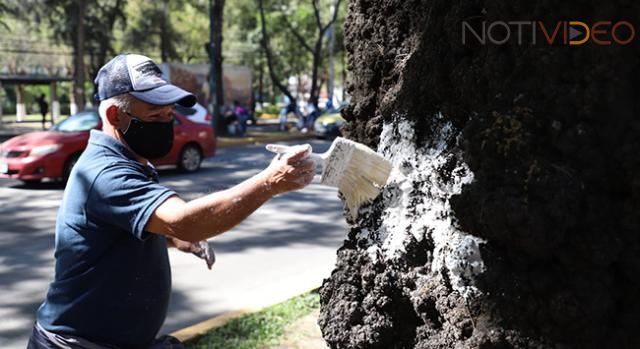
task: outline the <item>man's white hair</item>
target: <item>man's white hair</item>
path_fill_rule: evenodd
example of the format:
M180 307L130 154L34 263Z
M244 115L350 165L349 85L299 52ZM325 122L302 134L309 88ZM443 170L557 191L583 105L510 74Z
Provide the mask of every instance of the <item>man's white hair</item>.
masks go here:
M106 118L106 111L110 106L115 105L119 109L125 111L129 111L131 106L135 100L135 98L128 94L123 94L114 96L105 100L101 101L99 105L99 113L102 118Z

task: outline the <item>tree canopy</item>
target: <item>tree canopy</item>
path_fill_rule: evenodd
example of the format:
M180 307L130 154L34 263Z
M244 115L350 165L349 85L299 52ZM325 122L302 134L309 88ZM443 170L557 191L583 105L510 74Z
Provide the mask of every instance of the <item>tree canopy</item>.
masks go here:
M76 57L72 62L77 80L90 81L109 58L120 52L134 52L144 54L160 62L209 63L207 47L209 40L209 0L162 0L153 2L124 0L7 0L0 3L0 31L6 31L9 36L17 34L15 28L24 27L28 35L66 50ZM268 101L282 94L277 85L292 89L291 93L317 101L320 89L328 80L328 48L329 33L334 15L331 11L332 4L338 6L335 16L336 51L338 76L344 71L342 37L342 27L347 2L339 0L235 0L222 3L224 9L220 60L225 63L249 66L253 72L254 89L260 100ZM268 34L271 63L268 63L260 12L260 3L263 7L265 30ZM26 52L36 48L25 47ZM273 67L271 75L267 66ZM11 26L12 21L16 21L17 25Z

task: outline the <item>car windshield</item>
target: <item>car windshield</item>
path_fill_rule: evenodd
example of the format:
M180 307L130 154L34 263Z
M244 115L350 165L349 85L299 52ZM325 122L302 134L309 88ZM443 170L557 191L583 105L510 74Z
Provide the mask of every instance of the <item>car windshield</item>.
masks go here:
M336 114L341 113L341 112L347 105L348 104L344 103L337 107L336 107L326 110L325 109L325 114Z
M183 115L188 116L189 116L193 115L197 113L197 110L193 107L185 107L178 104L176 104L176 111Z
M72 132L87 131L92 129L98 126L100 120L97 111L85 111L74 115L58 123L51 128L52 131L65 132Z

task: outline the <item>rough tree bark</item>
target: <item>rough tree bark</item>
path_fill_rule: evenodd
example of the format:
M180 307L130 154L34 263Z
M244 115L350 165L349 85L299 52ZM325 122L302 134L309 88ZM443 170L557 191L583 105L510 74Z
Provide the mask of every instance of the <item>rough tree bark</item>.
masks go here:
M345 110L345 136L376 148L398 167L380 196L370 205L362 208L338 254L336 269L322 287L320 324L325 339L332 348L640 348L640 278L640 119L638 38L628 45L547 45L538 30L538 44L462 44L462 21L544 21L549 29L559 20L576 19L592 24L598 20L625 21L639 25L640 4L627 1L515 1L351 0L345 30L349 60L351 105Z

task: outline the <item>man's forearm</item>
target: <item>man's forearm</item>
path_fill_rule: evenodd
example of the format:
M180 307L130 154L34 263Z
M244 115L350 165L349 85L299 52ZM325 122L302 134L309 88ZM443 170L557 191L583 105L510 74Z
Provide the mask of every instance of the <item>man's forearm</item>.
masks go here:
M300 189L312 182L316 166L314 161L306 158L311 151L310 145L292 147L292 151L273 160L267 168L255 176L227 190L211 194L189 202L185 202L177 196L172 196L165 201L155 210L145 226L145 230L190 242L195 242L203 240L227 231L247 217L274 195Z
M229 189L207 195L183 204L177 219L171 226L172 235L182 240L194 242L206 239L229 230L247 217L263 204L277 193L268 183L264 174L260 173Z

